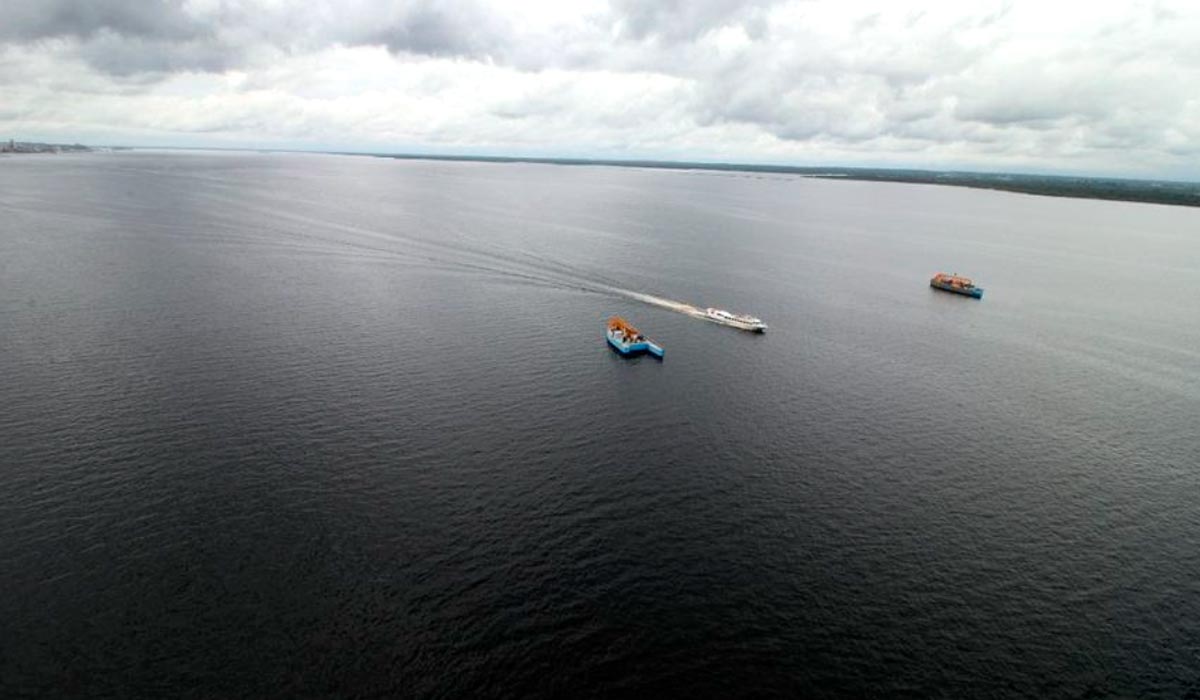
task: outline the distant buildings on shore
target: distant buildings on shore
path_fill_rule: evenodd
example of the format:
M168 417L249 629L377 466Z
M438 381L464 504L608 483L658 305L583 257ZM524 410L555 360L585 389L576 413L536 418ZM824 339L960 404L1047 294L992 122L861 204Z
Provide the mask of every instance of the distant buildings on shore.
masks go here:
M33 142L17 142L12 139L0 142L0 153L51 153L74 152L86 152L92 150L88 147L80 144L53 144Z

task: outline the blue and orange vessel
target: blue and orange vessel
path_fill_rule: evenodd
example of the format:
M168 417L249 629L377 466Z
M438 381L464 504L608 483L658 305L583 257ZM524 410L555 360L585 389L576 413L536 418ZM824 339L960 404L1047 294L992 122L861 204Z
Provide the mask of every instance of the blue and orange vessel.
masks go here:
M930 280L930 286L934 288L979 299L981 299L984 291L982 288L975 286L971 279L953 274L948 274L939 272Z
M628 356L644 353L648 353L660 359L664 356L664 349L651 341L621 317L614 316L609 319L607 324L606 335L607 342L621 355Z

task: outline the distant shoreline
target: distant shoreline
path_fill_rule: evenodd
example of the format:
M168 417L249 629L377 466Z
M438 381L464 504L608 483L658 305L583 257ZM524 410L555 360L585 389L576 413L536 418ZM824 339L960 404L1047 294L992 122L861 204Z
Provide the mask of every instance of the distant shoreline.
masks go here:
M77 152L91 152L95 149L79 144L58 144L35 142L18 142L14 140L0 141L0 154L51 154Z
M831 166L825 167L682 161L638 160L468 155L452 155L237 148L165 147L161 150L301 153L433 161L499 163L525 163L570 166L599 166L701 171L725 173L776 174L824 179L940 185L1002 191L1034 195L1195 207L1200 207L1200 182L1009 173L996 173ZM141 147L90 147L79 144L54 144L0 141L0 154L24 153L94 152L138 149Z
M791 174L810 178L941 185L987 189L1037 195L1200 207L1200 183L1193 182L1021 174L1017 173L986 173L963 171L930 171L914 169L823 167L672 161L490 156L470 156L334 152L339 155L359 155L406 160L608 166L769 174Z

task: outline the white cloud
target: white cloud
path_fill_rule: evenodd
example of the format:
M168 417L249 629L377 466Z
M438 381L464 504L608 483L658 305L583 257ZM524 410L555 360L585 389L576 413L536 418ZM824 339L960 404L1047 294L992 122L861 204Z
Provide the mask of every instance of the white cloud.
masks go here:
M158 3L146 14L143 3L100 0L85 6L65 0L20 0L0 33L0 129L15 136L132 144L229 145L735 160L808 164L881 164L1200 177L1200 102L1191 87L1200 83L1200 11L1187 3L914 2L723 0L696 2L539 2L315 0L195 0Z

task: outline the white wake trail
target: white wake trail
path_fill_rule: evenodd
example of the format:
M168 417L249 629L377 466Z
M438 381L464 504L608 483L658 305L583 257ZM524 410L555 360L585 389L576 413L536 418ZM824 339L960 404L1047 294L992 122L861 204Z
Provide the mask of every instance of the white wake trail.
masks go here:
M615 294L651 305L663 308L694 317L704 317L704 310L690 304L638 292L609 286L608 290Z

